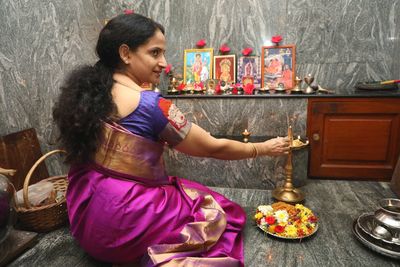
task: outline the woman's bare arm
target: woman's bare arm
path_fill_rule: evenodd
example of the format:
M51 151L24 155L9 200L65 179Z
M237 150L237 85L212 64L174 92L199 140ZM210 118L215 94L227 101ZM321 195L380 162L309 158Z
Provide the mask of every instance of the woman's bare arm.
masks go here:
M285 154L289 151L289 142L288 138L275 138L259 143L244 143L237 141L226 139L218 139L213 137L203 129L195 124L193 124L186 138L174 148L181 152L192 156L205 157L227 160L235 160L249 158L255 156L255 149L258 156L277 156Z

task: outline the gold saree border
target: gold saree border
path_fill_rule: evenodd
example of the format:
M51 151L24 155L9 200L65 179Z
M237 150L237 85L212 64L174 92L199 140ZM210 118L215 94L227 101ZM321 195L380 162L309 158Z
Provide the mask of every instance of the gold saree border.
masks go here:
M170 267L183 266L193 267L206 266L219 266L223 267L234 266L240 266L240 262L236 259L229 257L203 258L199 257L190 257L190 254L205 252L217 243L219 239L224 232L227 224L226 215L221 207L211 194L195 189L186 187L181 183L182 190L193 200L202 196L203 200L199 208L204 215L205 221L199 221L186 224L180 233L184 242L175 244L160 244L149 247L148 252L150 258L156 266ZM182 256L187 253L187 257Z
M135 135L120 126L112 125L105 123L103 129L103 135L102 142L95 154L94 161L97 165L109 170L128 175L153 180L167 180L168 178L165 172L162 154L163 154L163 145L146 139L140 136Z
M236 259L230 257L226 257L204 258L190 257L186 257L184 258L179 258L173 259L170 261L166 263L161 265L163 267L240 267L241 265L240 261Z

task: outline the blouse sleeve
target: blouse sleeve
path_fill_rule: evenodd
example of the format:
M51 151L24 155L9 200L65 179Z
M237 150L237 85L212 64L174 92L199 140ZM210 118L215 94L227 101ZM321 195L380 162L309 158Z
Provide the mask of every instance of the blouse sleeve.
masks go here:
M186 136L189 132L191 127L191 122L189 122L183 114L172 102L161 97L159 97L155 108L154 119L154 124L155 132L158 133L159 139L167 143L172 147L178 145Z

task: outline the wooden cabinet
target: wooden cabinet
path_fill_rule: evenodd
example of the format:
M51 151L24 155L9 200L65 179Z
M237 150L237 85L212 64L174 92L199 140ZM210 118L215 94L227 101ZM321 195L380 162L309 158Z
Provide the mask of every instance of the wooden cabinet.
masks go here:
M390 181L399 155L400 147L400 98L308 98L307 133L310 143L308 176L318 178L329 178Z

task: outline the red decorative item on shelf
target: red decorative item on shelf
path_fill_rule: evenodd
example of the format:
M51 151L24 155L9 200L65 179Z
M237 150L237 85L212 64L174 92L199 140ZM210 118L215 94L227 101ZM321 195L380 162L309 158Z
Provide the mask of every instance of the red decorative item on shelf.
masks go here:
M206 45L206 41L204 39L200 39L202 40L197 41L196 46L200 48L204 47Z
M199 91L203 90L204 86L205 85L201 82L197 83L194 83L194 90Z
M243 86L239 83L237 83L233 85L232 94L237 95L239 90L237 89L242 87Z
M220 94L222 92L220 83L218 83L215 87L215 94Z
M134 10L130 9L125 9L124 12L124 14L129 15L129 14L133 14L134 12Z
M219 48L220 53L223 54L230 52L230 47L225 44L223 45Z
M178 85L177 89L180 91L182 91L186 86L186 84L184 83L182 83Z
M253 94L253 91L255 87L254 84L249 83L247 84L246 85L243 90L244 90L244 93L249 95Z
M253 50L253 48L249 47L245 48L242 50L242 55L245 56L250 56L252 54Z
M168 64L164 70L165 74L169 74L172 69L172 64Z
M232 90L232 94L235 95L239 94L238 93L238 91L237 87L234 86Z
M271 40L275 45L279 45L279 44L283 39L281 35L275 35L277 36L273 36Z

